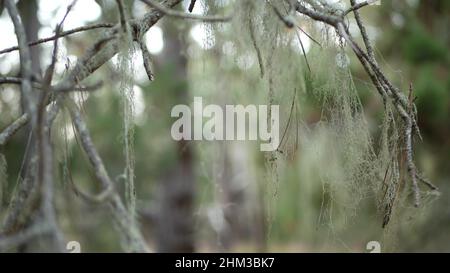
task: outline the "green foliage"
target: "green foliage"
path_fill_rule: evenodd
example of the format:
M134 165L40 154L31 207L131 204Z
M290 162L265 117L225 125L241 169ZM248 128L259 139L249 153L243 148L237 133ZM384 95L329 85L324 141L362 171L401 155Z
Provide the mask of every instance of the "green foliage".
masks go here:
M448 63L449 58L448 49L442 42L431 35L426 31L423 27L416 23L411 26L408 30L405 38L402 43L404 55L407 59L407 60L413 64L422 64L436 62Z
M425 115L432 123L438 124L443 122L445 123L450 114L450 109L449 105L450 95L448 86L436 76L437 67L428 66L421 69L415 82L415 93L418 97L417 104L419 111Z

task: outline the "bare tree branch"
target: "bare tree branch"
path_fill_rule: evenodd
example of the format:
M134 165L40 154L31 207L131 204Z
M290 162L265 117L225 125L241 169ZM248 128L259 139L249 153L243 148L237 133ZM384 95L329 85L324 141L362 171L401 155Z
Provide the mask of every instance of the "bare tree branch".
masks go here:
M103 86L103 81L99 81L93 84L86 85L66 86L61 85L59 88L49 87L49 91L53 92L54 93L62 92L81 91L94 91ZM21 84L22 82L22 78L14 77L10 77L6 76L8 77L0 77L0 84ZM33 80L32 85L33 88L39 89L43 89L44 87L39 81Z
M110 187L95 195L93 195L83 192L75 183L71 177L69 178L71 186L71 187L75 194L85 200L89 202L96 203L102 203L104 202L115 193L115 189L111 185Z
M109 192L111 190L110 197L105 200L108 204L121 232L122 239L130 250L137 252L148 252L149 250L139 230L134 221L130 221L131 216L127 212L120 197L116 191L110 189L114 189L114 185L105 168L103 162L98 153L93 143L87 126L83 119L81 114L73 101L68 101L68 105L72 120L81 140L81 144L95 172L95 176L100 183L104 192ZM69 97L67 100L71 100Z
M352 7L351 7L345 11L344 10L343 16L345 16L349 13L353 11L355 12L356 11L361 8L365 6L370 5L380 0L371 0L363 1L359 3L357 3L353 0L351 0L351 3Z
M32 78L31 57L29 49L27 45L27 40L24 27L16 6L13 0L6 0L5 3L8 11L13 22L18 42L19 51L20 59L20 64L21 74L23 79L21 85L22 97L23 95L25 102L26 100L27 111L31 116L33 120L32 124L36 124L35 118L34 118L36 110L35 99L35 95L33 94L31 84Z
M115 26L114 24L106 23L99 23L97 24L93 24L76 28L69 30L65 31L61 31L59 37L64 37L81 32L87 31L100 28L111 28ZM49 37L40 39L39 40L28 43L28 46L33 46L52 41L56 39L56 35L54 35ZM19 50L19 46L15 46L13 47L8 48L1 50L0 51L0 55L6 53L14 51Z
M10 139L17 131L28 123L29 119L29 115L26 113L17 119L7 127L0 133L0 146L2 146L6 144Z
M372 46L369 38L367 34L367 32L363 23L360 15L358 9L352 9L354 13L355 19L360 30L367 52L368 56L370 57L372 61L376 63L376 59L375 59ZM361 7L367 5L367 1L365 1L358 4ZM350 0L352 6L356 7L356 0ZM365 5L361 5L364 4L365 2ZM344 15L346 14L345 12Z
M417 179L418 179L432 190L435 190L436 191L440 189L428 180L421 176L420 174L416 173L416 175Z
M263 78L265 73L263 57L262 59L262 53L260 48L256 40L255 30L254 28L253 21L250 17L248 22L249 28L250 36L252 43L252 44L255 49L257 55L260 71L260 77Z
M141 55L142 53L144 67L147 75L150 81L154 81L154 77L151 66L151 57L150 53L147 48L143 40L143 36L138 39L138 43L141 50Z
M120 20L120 24L122 28L123 33L127 33L127 22L125 8L122 0L116 0L117 5L118 7Z

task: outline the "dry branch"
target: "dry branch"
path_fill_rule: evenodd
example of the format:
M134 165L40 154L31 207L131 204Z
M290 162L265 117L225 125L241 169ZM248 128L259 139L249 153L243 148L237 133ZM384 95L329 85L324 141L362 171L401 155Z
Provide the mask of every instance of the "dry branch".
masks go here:
M225 16L209 15L205 15L205 16L186 13L167 8L163 5L153 0L140 0L145 3L151 7L156 9L165 15L173 17L188 19L198 20L206 22L222 22L229 21L232 17L231 15Z
M115 26L114 24L106 23L96 23L98 24L93 24L76 28L69 30L60 32L59 37L64 37L81 32L101 28L111 28ZM56 35L54 35L49 37L40 39L36 41L30 42L29 41L28 46L34 46L55 40L57 38ZM0 55L6 53L14 51L19 50L19 46L15 46L13 47L7 48L0 51Z
M93 143L87 126L78 108L73 101L69 101L69 109L75 129L78 133L82 147L88 157L89 161L94 169L95 175L98 181L100 182L103 192L107 192L109 197L104 199L107 203L121 232L122 240L127 246L131 250L135 252L149 252L148 248L135 222L130 219L131 215L128 214L118 193L114 190L114 184L107 172L102 160L99 155Z
M35 96L32 91L31 83L32 79L31 56L30 51L27 45L27 40L24 27L16 6L14 0L6 0L5 4L10 16L13 23L18 42L20 61L20 68L21 74L23 79L21 83L21 87L22 95L26 103L27 111L32 117L34 119L33 124L35 124L35 115L36 109L35 100Z

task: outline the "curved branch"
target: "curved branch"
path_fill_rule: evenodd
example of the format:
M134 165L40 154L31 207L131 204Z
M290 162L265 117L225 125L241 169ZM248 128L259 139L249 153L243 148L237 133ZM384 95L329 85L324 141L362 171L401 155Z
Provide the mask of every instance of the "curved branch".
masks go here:
M141 252L148 252L148 247L138 228L127 212L119 195L114 189L114 184L106 170L102 160L95 147L86 124L78 108L72 100L71 98L67 97L69 109L75 129L79 134L81 145L94 169L96 178L100 183L104 192L108 193L105 200L108 204L115 219L121 231L122 239L132 251Z

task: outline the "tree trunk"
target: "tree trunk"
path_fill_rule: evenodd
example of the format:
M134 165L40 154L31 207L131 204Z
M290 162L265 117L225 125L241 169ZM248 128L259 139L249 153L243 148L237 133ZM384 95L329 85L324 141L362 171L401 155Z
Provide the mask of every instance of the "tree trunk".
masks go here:
M180 141L176 143L177 147L177 160L171 168L166 176L161 180L161 190L159 206L157 247L160 252L192 252L195 250L194 241L194 221L193 213L194 205L195 183L193 160L193 153L190 141ZM175 24L166 22L164 26L165 40L165 46L162 58L168 65L174 69L174 74L172 78L176 83L172 85L175 90L165 90L171 92L175 95L175 101L174 105L179 103L188 104L189 97L187 79L187 61L186 57L182 55L186 44L178 37L179 32L176 28Z

